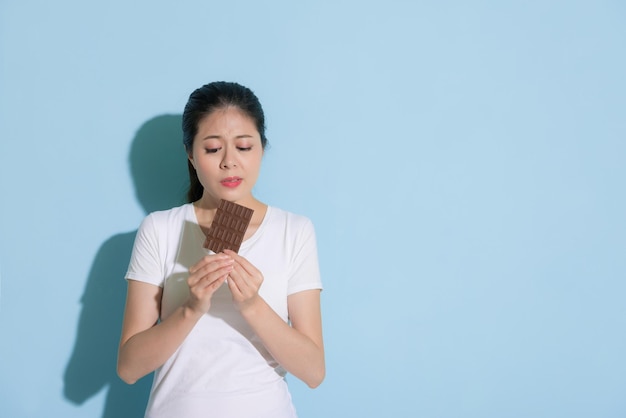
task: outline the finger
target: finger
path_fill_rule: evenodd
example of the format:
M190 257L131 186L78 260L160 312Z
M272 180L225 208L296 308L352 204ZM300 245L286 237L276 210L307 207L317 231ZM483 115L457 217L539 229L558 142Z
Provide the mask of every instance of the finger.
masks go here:
M231 292L232 293L235 300L240 299L243 295L242 291L239 285L239 279L235 277L237 275L232 272L228 275L227 282L227 283Z
M225 260L231 259L231 257L223 253L213 254L207 255L203 257L195 264L189 268L190 273L194 273L207 265L214 262L219 262Z
M224 254L230 257L235 260L238 264L240 264L247 273L251 275L252 275L259 271L245 258L241 256L232 250L226 249L225 251L224 249Z
M215 280L209 284L207 285L205 289L209 291L211 295L212 294L222 285L229 275L227 274L224 275L219 277Z
M227 275L224 276L220 278L211 285L211 289L213 293L219 289L226 281L227 283Z
M198 286L205 288L217 283L222 283L228 276L232 269L231 267L225 267L205 276L198 282Z
M253 294L258 292L259 287L255 281L255 277L248 274L243 268L243 267L235 263L232 270L229 275L229 283L231 282L236 288L238 292L241 296L247 295L249 296Z
M220 277L228 275L233 268L234 260L230 259L211 263L201 268L189 276L188 281L188 285L192 287L199 284L203 287L207 285L207 281L211 283Z
M230 259L228 255L221 253L217 254L213 254L207 255L201 258L197 263L190 267L190 272L193 273L208 265L208 264Z
M202 276L224 267L231 266L234 264L234 260L231 258L221 258L217 259L213 259L209 262L197 268L192 274L196 274Z
M190 287L194 287L200 283L204 283L201 285L204 286L206 281L212 282L216 278L229 272L231 266L227 265L219 266L212 265L211 269L207 268L203 268L190 275L187 279L187 283Z

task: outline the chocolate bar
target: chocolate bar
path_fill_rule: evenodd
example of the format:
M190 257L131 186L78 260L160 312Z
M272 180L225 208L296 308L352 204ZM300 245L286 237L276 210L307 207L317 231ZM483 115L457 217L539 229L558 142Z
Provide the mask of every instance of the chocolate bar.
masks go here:
M215 216L207 233L204 247L216 253L222 252L225 248L233 251L238 252L248 226L254 211L251 209L225 200L221 200L217 209Z

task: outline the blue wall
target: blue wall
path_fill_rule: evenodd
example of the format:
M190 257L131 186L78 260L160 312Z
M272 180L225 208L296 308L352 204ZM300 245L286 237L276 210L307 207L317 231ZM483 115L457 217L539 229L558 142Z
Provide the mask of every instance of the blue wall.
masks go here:
M141 415L148 380L129 388L117 379L114 368L125 287L123 278L135 229L148 211L178 204L184 191L184 157L179 142L180 113L191 90L211 80L235 80L253 88L266 108L270 145L256 192L263 201L309 216L316 223L325 289L323 297L328 374L323 386L313 391L289 379L301 417L622 417L626 415L626 194L626 6L621 1L309 1L105 1L0 1L0 279L0 416L13 418L50 416L118 418Z

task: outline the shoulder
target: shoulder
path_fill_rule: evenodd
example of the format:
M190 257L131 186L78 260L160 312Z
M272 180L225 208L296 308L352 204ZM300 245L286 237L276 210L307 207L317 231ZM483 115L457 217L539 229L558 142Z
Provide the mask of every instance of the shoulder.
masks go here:
M166 210L152 212L146 216L141 223L138 230L139 235L153 236L154 237L167 235L168 232L172 231L176 232L176 230L182 228L188 216L191 206L191 204L186 204L181 206Z
M285 225L287 227L295 229L304 229L313 228L313 224L311 220L306 216L287 211L283 209L271 206L268 206L268 221L271 223L276 223Z
M295 242L300 242L303 240L315 239L315 229L313 223L309 217L274 207L269 206L268 209L268 228L272 230L272 233L282 237L288 240L295 240Z
M193 204L189 203L177 207L166 210L156 211L149 214L145 217L143 222L151 224L157 226L164 226L169 224L181 222L187 218L189 212L192 205Z

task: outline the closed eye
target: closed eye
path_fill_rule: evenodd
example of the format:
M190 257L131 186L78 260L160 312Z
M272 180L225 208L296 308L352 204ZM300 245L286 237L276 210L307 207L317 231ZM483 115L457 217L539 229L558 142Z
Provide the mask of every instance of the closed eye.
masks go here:
M218 151L219 151L220 148L205 148L205 152L208 154L215 153Z
M243 151L250 151L252 147L237 147L238 150Z

